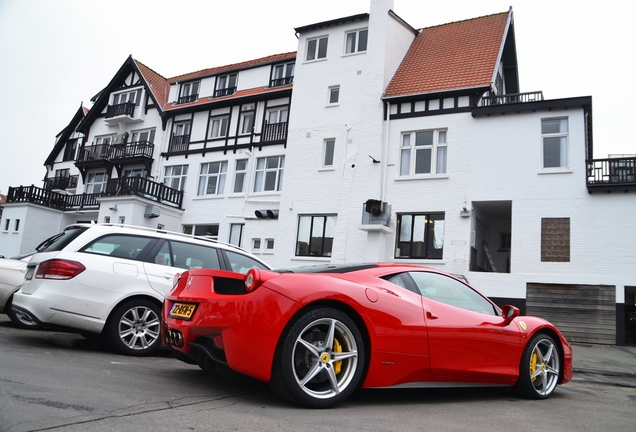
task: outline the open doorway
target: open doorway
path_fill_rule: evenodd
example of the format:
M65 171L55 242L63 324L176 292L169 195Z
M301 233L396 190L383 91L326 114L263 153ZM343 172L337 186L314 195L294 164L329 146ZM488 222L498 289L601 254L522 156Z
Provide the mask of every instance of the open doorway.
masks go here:
M512 240L511 221L512 201L478 201L472 203L471 240L470 267L471 271L510 273L511 269L511 250Z

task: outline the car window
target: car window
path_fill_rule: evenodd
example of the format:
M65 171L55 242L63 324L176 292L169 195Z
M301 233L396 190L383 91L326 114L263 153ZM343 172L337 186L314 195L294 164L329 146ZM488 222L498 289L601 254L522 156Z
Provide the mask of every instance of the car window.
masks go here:
M420 272L409 272L420 292L421 296L443 303L461 308L491 315L497 315L495 307L485 298L468 286L450 277L436 273L422 271Z
M226 250L225 252L231 266L231 270L235 272L244 274L248 272L251 268L266 269L268 268L258 261L248 256L238 253L232 251Z
M147 248L152 243L156 240L151 237L128 235L115 234L111 235L107 235L93 241L79 250L82 252L127 259L138 259L143 250Z
M47 252L60 251L67 245L76 238L88 228L84 227L73 227L68 229L61 233L55 235L45 240L36 247L37 252Z
M175 241L171 241L170 243L172 251L174 267L186 269L197 269L201 268L214 269L221 269L217 249L213 247Z
M412 279L408 275L403 273L399 273L399 274L382 277L387 281L413 292L417 294L420 294L419 290L414 285Z
M151 257L151 262L162 265L169 266L173 266L174 261L174 257L172 256L170 251L169 242L164 242L160 249L155 255Z

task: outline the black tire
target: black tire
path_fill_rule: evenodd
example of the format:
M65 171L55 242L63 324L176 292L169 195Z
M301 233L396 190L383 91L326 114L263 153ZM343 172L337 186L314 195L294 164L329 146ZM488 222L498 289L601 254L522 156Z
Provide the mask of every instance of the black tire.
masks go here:
M280 396L294 403L311 408L329 408L345 400L360 384L365 367L366 359L364 340L358 327L350 317L340 310L329 308L318 308L306 312L293 321L286 329L282 335L275 355L270 386Z
M12 308L12 303L13 295L7 301L5 308L6 314L10 319L15 327L22 329L29 329L34 330L41 329L42 325L33 318L28 313L16 310Z
M522 355L520 366L520 372L518 380L514 387L518 394L526 398L533 399L544 399L549 397L554 391L558 383L560 374L561 360L559 348L552 338L546 334L537 334L527 344Z
M107 325L107 335L110 345L121 354L132 356L146 356L154 354L161 347L160 322L160 316L161 310L159 305L149 300L143 299L134 299L121 304L112 314Z

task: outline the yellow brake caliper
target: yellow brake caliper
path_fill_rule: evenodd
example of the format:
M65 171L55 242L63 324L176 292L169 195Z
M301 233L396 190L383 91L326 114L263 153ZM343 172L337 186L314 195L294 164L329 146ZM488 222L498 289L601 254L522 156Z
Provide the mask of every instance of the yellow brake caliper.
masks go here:
M530 372L531 376L535 373L537 366L537 362L538 356L536 352L532 354L530 361ZM532 378L533 383L535 381L537 377L536 376Z
M341 353L342 351L342 347L338 340L334 338L333 348L333 352L336 353ZM342 363L341 359L340 361L335 361L333 364L334 372L335 374L339 374L341 370Z

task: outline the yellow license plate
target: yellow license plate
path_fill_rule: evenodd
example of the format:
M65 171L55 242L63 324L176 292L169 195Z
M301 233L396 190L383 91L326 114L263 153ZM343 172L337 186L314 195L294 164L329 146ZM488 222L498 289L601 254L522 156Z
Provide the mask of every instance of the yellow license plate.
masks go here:
M196 304L174 303L168 315L173 318L185 319L187 320L191 318L196 308Z

